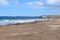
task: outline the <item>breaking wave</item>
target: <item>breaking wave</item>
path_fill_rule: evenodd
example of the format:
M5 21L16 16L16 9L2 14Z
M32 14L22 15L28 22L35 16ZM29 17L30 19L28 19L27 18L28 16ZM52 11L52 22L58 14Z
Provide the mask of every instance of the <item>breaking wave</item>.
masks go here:
M33 19L29 20L0 20L0 25L7 25L12 24L23 23L27 23L32 22L39 21L39 19Z

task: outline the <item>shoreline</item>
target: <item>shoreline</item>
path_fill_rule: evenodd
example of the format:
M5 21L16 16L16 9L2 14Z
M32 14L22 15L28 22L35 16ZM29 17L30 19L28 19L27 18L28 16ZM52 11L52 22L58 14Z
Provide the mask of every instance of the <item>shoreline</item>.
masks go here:
M37 22L42 21L47 21L49 19L34 19L30 20L2 20L2 22L0 22L0 26L12 25L24 24L28 24Z
M60 35L59 31L60 32L60 28L59 27L60 27L60 22L59 21L54 21L53 19L52 21L48 21L48 23L46 23L45 19L44 21L41 20L42 21L32 22L32 23L23 23L23 24L21 24L19 23L19 24L15 24L15 25L7 25L7 26L2 26L2 27L0 27L0 38L2 40L4 39L4 40L38 40L41 39L41 40L45 40L46 39L46 40L55 40L56 39L56 40L60 40L60 36L59 35ZM59 24L58 26L57 24ZM52 21L53 21L53 22ZM57 22L57 23L56 23Z

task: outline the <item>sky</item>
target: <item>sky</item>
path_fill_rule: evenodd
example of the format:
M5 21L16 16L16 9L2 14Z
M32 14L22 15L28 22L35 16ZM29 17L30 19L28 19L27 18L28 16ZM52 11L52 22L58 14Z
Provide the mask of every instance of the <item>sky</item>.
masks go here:
M0 16L35 16L48 15L60 15L60 0L0 0Z

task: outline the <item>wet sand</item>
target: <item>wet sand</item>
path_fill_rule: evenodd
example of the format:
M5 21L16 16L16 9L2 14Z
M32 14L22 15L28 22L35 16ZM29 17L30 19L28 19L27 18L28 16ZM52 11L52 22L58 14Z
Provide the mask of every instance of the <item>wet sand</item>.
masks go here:
M59 22L52 20L54 21L47 21L49 22L45 21L41 21L29 23L17 24L13 25L1 26L0 27L0 40L60 40L60 20ZM57 23L56 24L56 22L57 22Z

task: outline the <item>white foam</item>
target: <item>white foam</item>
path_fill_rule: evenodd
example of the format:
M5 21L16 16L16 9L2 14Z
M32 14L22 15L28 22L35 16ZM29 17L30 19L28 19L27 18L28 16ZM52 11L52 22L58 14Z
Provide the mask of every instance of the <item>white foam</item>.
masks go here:
M0 25L4 25L13 24L21 23L25 23L32 22L39 21L41 19L32 19L30 20L2 20L0 21Z

